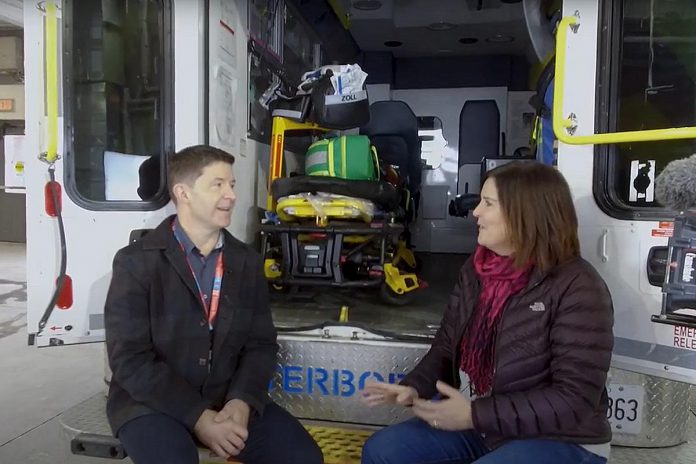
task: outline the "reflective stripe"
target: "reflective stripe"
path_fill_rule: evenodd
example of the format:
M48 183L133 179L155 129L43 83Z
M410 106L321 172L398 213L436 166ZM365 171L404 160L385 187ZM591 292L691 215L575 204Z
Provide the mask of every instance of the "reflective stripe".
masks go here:
M341 137L341 159L342 165L341 170L342 174L341 178L346 179L347 177L347 138L348 137L345 136Z

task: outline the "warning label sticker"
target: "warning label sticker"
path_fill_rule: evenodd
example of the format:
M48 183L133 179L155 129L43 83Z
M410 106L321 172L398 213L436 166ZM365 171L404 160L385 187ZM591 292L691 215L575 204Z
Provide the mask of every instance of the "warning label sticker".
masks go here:
M672 237L674 229L674 223L667 221L660 221L657 229L652 229L651 235L654 237L668 237L666 238Z
M666 238L672 237L673 233L673 229L653 229L651 235L654 237L668 237Z

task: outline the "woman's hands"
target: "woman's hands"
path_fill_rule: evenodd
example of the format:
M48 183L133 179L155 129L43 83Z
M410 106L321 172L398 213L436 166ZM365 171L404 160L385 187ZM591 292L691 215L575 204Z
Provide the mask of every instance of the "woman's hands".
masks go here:
M443 382L438 381L436 386L443 399L433 401L420 399L416 399L413 404L413 410L414 414L435 428L450 431L457 431L473 429L473 424L471 402L458 390Z
M363 393L363 397L362 402L371 407L383 404L398 404L402 406L411 406L418 397L418 394L414 387L373 381L367 381Z
M435 428L450 431L457 431L473 429L471 401L457 390L444 382L438 381L436 385L442 399L432 401L419 398L417 392L413 387L372 381L366 383L362 402L371 407L383 404L398 404L404 406L412 406L415 415Z

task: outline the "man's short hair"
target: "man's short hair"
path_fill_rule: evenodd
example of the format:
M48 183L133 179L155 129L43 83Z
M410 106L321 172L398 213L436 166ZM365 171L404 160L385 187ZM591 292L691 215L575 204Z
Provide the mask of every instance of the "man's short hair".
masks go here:
M207 145L198 145L185 148L176 153L169 159L167 179L169 192L172 201L176 204L176 199L173 193L173 186L179 183L185 183L191 186L200 176L204 168L216 162L221 162L233 165L235 161L234 156L223 150Z

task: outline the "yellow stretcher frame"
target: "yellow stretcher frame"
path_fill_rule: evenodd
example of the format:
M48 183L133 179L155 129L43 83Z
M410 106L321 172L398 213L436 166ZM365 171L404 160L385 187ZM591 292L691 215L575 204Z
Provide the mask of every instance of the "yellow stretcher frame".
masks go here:
M319 131L326 132L330 130L312 122L300 122L281 116L273 116L272 120L271 151L267 187L267 211L276 212L283 221L294 220L297 215L289 217L281 210L276 208L276 203L273 198L271 187L273 182L283 176L283 166L285 133L291 131ZM385 273L385 284L399 296L419 288L417 275L413 273L402 273L396 268L395 263L389 263ZM272 279L278 276L278 263L271 259L266 259L264 263L264 269L266 277ZM415 267L415 257L406 253L401 253L400 258ZM352 236L345 239L347 243L359 243L366 239L356 236ZM311 212L307 217L318 217L315 208L311 206Z
M565 86L566 52L569 30L576 34L581 24L579 11L576 11L574 15L562 18L557 32L555 74L554 100L553 109L553 127L556 138L561 142L571 145L582 145L603 144L685 139L696 138L696 127L685 127L639 131L632 131L585 135L574 135L578 125L577 118L574 113L570 113L567 117L563 118L563 98Z
M280 200L277 205L276 210L279 218L285 222L294 222L301 218L316 218L318 225L326 225L327 220L331 218L342 219L348 218L353 219L358 219L369 224L374 216L364 209L364 202L358 199L348 198L336 198L322 205L320 212L307 198L286 198ZM288 214L284 208L293 208L294 214ZM358 212L357 216L353 215L352 212Z
M283 176L284 143L285 141L285 133L292 131L319 131L326 132L330 130L315 123L307 122L298 122L288 118L279 116L272 116L271 152L267 188L267 211L271 212L276 210L273 198L271 188L273 181Z

